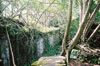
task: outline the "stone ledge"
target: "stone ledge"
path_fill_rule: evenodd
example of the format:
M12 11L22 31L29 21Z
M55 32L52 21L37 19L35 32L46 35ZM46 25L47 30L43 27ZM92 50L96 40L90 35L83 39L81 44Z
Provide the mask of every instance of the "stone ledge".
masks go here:
M65 59L65 57L61 56L50 56L48 57L41 57L38 61L34 62L31 66L66 66ZM77 59L70 59L69 66L100 66L100 65L95 65L86 63L82 63Z
M36 62L31 65L33 66L65 66L65 57L61 56L51 56L47 57L42 57Z

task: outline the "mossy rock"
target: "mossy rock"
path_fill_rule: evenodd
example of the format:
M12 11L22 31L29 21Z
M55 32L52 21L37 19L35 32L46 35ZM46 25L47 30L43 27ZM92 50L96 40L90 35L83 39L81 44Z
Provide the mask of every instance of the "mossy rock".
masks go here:
M42 66L47 64L49 63L43 62L38 63L38 61L36 61L32 63L31 66Z
M32 66L65 66L65 57L61 56L51 56L47 57L42 57L37 61L32 64Z

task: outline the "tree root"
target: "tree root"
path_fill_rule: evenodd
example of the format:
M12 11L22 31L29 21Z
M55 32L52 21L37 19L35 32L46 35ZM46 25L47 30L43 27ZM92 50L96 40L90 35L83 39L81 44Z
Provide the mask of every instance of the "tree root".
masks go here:
M100 56L100 49L93 49L95 48L92 49L84 45L78 45L76 46L80 51L81 49L81 54L87 55Z

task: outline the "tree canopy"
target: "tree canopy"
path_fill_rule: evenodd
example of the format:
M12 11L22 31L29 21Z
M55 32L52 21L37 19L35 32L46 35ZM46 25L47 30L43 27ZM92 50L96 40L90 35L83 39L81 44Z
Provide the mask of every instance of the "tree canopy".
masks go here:
M100 39L100 0L0 0L0 53L1 51L0 58L0 65L2 60L2 65L4 66L8 65L8 66L12 65L13 66L31 66L31 64L42 56L64 56L67 63L68 64L65 64L70 66L71 58L78 59L79 59L81 63L86 62L92 64L100 64ZM7 59L8 57L8 61Z

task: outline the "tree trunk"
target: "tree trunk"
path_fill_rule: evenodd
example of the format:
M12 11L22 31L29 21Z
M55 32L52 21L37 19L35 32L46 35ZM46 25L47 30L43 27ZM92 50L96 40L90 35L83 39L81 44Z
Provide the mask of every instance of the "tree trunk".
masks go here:
M8 32L7 27L5 27L6 29L6 34L8 41L8 42L10 49L11 56L12 60L13 66L16 66L14 58L13 50L11 44L10 38Z
M96 17L96 15L100 7L100 1L98 1L98 3L96 7L92 13L89 20L88 21L85 28L82 36L82 40L85 41L86 38L91 28L91 27L93 24Z
M94 36L100 27L100 23L95 29L88 39L89 42Z
M89 12L91 6L92 0L89 0L88 6L83 18L81 22L78 30L76 34L69 44L69 46L66 50L66 52L69 54L66 54L67 60L67 65L69 63L69 59L68 59L70 55L71 50L75 47L81 36L85 27L85 25L87 21L86 22Z
M69 47L65 50L70 54L65 54L68 55L67 58L67 64L69 60L70 59L68 59L70 55L71 50L75 47L78 41L79 41L84 29L85 29L86 23L87 21L88 23L87 18L89 14L89 11L91 6L90 6L92 2L92 0L89 0L88 8L87 9L85 13L84 18L83 18L78 30L76 34L69 44ZM100 5L100 2L98 3L96 8L97 8L94 13L95 15L99 9ZM94 20L92 18L89 19ZM93 17L94 17L94 16L93 15Z
M66 49L66 45L68 38L70 26L72 18L72 0L69 0L68 11L68 17L67 21L68 19L65 32L62 44L62 50L61 55L63 55L63 53L64 53Z

